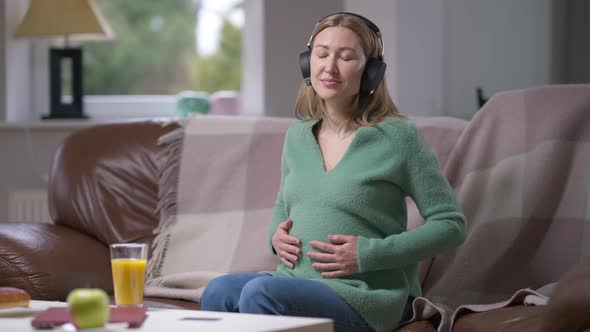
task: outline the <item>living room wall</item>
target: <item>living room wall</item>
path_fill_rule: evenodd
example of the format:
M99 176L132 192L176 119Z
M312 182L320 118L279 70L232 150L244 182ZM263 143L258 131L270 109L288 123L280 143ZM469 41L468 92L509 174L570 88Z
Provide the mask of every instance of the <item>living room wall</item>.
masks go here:
M0 123L0 151L2 158L0 165L0 222L13 221L8 219L9 213L8 204L9 196L17 192L34 191L46 191L48 174L54 153L65 137L73 131L86 126L85 124L70 124L62 123L50 125L43 125L27 123L15 124Z
M355 12L368 16L382 28L385 47L385 57L388 67L386 75L390 92L403 114L426 116L430 115L451 116L469 119L478 111L476 88L482 87L487 97L502 91L563 82L558 79L564 69L560 64L565 49L557 52L554 47L563 37L564 23L556 18L564 13L555 11L556 7L563 7L565 2L556 0L523 0L516 3L510 0L456 0L434 1L400 0L395 1L373 0L360 2L351 0L323 1L320 6L304 1L294 5L282 0L270 1L256 0L249 3L256 3L264 22L264 39L252 49L245 49L246 54L253 52L260 66L250 68L258 80L245 77L245 95L250 110L263 109L267 115L291 116L294 101L300 81L297 57L317 19L327 13L341 10ZM569 48L581 47L569 42ZM570 55L579 53L569 50ZM578 61L581 66L590 66Z

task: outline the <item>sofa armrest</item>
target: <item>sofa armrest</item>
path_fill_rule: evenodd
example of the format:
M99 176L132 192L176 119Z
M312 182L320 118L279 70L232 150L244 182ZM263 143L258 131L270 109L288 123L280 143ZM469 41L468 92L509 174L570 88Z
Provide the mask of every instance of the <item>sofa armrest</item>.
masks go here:
M516 305L515 306L505 307L488 311L471 313L460 316L455 322L453 332L493 332L498 331L509 332L532 331L539 331L545 310L545 305L534 306Z
M0 224L0 286L8 286L21 288L29 293L33 299L44 300L65 300L70 290L81 287L91 287L101 288L112 294L112 281L109 250L107 246L91 237L67 227L50 224Z
M560 278L558 283L553 291L547 307L547 311L544 317L541 331L546 332L571 331L580 331L590 329L590 317L587 312L590 312L590 257L586 257L583 261L567 272Z

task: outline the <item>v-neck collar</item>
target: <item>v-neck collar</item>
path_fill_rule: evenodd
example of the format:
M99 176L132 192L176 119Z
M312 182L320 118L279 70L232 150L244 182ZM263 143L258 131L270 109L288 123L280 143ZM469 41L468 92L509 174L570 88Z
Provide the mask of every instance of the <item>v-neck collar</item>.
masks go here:
M326 165L325 161L319 142L314 133L314 129L321 120L313 120L307 131L309 136L313 142L315 153L319 160L319 168L323 175L327 175L332 173L339 168L342 163L347 159L350 152L354 145L356 144L359 132L363 127L359 127L354 134L354 136L351 142L343 155L333 168L329 170L326 169Z

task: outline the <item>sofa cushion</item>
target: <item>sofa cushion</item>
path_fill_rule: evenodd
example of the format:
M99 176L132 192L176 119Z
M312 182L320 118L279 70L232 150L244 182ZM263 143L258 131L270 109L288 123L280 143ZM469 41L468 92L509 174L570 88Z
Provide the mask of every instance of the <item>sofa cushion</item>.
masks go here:
M167 298L155 297L144 297L143 306L149 309L175 309L196 310L200 310L200 304L195 302L189 301L171 299Z

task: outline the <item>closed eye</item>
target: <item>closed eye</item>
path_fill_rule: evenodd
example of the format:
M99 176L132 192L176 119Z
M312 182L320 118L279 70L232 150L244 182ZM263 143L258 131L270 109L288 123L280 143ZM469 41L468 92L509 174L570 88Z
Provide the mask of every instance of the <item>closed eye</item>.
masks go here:
M313 54L316 56L322 58L327 57L329 54L330 53L326 50L321 48L315 48Z
M342 52L340 55L340 57L342 60L347 61L355 60L356 58L355 54L354 54L351 52L345 51L347 52Z

